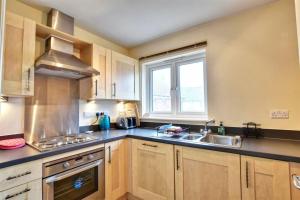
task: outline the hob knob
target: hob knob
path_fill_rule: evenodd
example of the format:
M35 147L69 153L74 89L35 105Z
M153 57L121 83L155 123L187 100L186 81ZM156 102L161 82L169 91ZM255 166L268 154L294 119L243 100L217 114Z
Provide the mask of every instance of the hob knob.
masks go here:
M88 160L90 160L94 159L94 155L90 154L89 156L88 154Z
M63 165L63 169L64 167L65 169L69 167L70 167L70 163L69 162L65 162Z

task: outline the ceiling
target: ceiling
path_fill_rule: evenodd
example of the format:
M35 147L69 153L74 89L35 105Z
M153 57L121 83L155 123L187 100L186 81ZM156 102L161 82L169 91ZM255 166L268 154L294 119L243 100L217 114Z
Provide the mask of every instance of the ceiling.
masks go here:
M128 48L133 47L152 40L162 36L182 30L202 23L233 14L237 12L273 1L274 0L83 0L23 0L24 2L39 6L56 8L74 17L78 25L88 30Z

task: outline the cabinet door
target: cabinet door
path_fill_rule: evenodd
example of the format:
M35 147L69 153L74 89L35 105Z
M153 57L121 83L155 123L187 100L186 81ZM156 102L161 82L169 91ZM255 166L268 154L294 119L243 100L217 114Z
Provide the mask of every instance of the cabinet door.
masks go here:
M6 14L5 41L4 46L4 69L2 91L3 94L9 96L33 96L34 92L34 70L35 48L35 37L36 27L35 22L31 20L15 14L8 12Z
M119 140L117 141L116 141L105 144L106 153L105 162L105 189L106 199L109 200L115 200L121 197L126 194L127 190L127 149L126 151L127 145L127 141L125 140Z
M170 145L152 142L140 140L132 140L132 185L133 195L142 199L147 200L174 200L174 166L173 145Z
M95 44L94 44L89 48L84 49L81 53L81 59L88 63L90 63L94 68L100 72L100 75L87 78L80 80L80 98L85 100L98 99L108 99L112 97L110 96L111 92L111 51Z
M242 194L243 200L290 200L290 193L289 170L289 163L280 161L244 156L242 156L241 161L242 187Z
M296 200L300 199L300 164L298 163L290 163L290 178L291 178L290 182L291 188L291 192L292 200Z
M130 100L138 100L139 98L139 68L138 61L134 59L118 53L114 52L112 52L112 97L113 99Z
M240 156L236 154L225 153L199 149L176 146L175 149L175 170L176 200L197 200L195 199L204 200L241 200L240 179Z
M3 200L9 199L18 200L41 200L42 198L42 183L41 179L40 179L12 188L11 189L0 192L0 199Z

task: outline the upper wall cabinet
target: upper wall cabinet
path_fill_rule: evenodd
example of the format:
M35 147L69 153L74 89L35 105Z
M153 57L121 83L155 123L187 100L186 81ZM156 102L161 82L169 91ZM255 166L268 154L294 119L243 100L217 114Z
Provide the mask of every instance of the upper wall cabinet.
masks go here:
M111 88L110 84L111 80L111 51L95 44L94 44L89 47L82 49L80 53L80 58L84 61L92 66L101 73L100 75L87 78L80 80L80 98L85 100L106 99L110 98Z
M296 17L297 28L298 44L299 60L300 63L300 0L295 0Z
M8 12L6 14L5 26L4 45L3 67L2 72L3 73L2 77L1 94L7 96L32 96L34 93L34 70L35 48L35 42L36 26L35 22L31 20L15 14Z
M126 100L139 100L139 66L138 61L134 59L118 53L116 52L112 52L112 77L111 75L112 80L111 87L112 87L111 91L111 98L113 99Z

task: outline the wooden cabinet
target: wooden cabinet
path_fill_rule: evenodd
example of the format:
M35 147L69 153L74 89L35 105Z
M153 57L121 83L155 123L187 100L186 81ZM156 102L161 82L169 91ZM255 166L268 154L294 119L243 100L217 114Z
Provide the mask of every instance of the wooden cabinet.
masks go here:
M291 194L292 200L296 200L300 199L300 163L290 163L290 180Z
M241 156L241 168L242 194L243 200L287 200L291 199L290 190L289 167L289 163L286 162L267 159L251 157L245 156Z
M0 191L9 189L18 185L24 184L31 181L38 179L42 179L42 164L41 160L37 160L37 161L28 162L26 163L10 167L4 168L0 170Z
M300 0L295 0L295 4L296 18L297 31L298 41L298 48L299 62L300 64Z
M139 65L138 61L134 59L118 53L113 51L112 54L112 77L111 75L112 81L111 85L112 89L111 96L112 99L129 100L139 100Z
M176 200L190 200L194 199L217 200L241 200L240 177L240 155L213 151L185 147L175 146L175 182Z
M140 140L132 140L132 185L133 195L142 199L147 200L170 200L174 199L174 162L173 145L159 143Z
M23 184L13 188L0 192L0 199L3 200L9 199L18 200L41 200L42 198L42 182L40 178L39 180L37 180Z
M2 72L3 72L1 94L8 96L32 96L34 93L34 70L35 48L35 39L36 25L34 21L17 15L7 11L6 16L5 25L4 48L4 66Z
M124 139L105 144L106 153L105 154L105 188L106 200L114 200L118 199L126 194L127 190L127 186L128 178L127 179L128 171L128 160L127 145L127 141L128 140Z
M91 45L91 46L81 50L80 58L100 72L100 75L87 78L80 80L80 98L85 100L104 99L109 99L111 96L111 50L102 47L95 44Z

